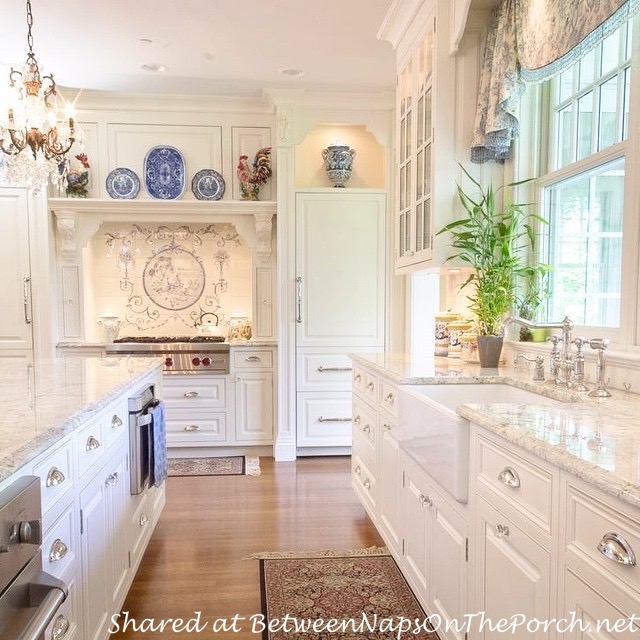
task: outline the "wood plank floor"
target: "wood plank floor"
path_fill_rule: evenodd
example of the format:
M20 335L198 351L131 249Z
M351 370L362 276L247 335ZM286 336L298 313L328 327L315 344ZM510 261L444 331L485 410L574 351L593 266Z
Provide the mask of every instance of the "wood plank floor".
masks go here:
M259 562L244 557L259 551L305 551L323 549L345 550L384 544L350 487L350 457L345 457L302 458L290 463L276 463L266 457L260 460L262 472L260 476L224 476L172 477L167 480L167 503L122 610L139 625L145 619L192 618L200 610L202 626L207 622L208 629L199 633L182 633L185 637L210 638L257 638L251 631L250 615L260 614ZM113 638L157 639L174 637L173 632L134 631L131 624L127 631L114 633ZM215 620L227 619L229 625L235 615L246 618L236 623L241 632L225 631L214 632L211 627Z

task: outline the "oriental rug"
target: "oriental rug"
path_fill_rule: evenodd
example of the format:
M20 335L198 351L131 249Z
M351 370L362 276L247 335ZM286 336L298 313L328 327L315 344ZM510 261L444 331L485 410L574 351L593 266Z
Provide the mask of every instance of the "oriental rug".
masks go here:
M263 626L258 628L264 640L396 640L399 636L421 640L438 640L423 611L387 549L374 548L345 553L327 552L314 556L310 554L276 553L253 554L260 559L260 572Z
M259 458L255 457L237 456L225 457L187 458L171 458L167 460L168 470L168 476L195 476L218 475L251 475L256 476L260 474Z

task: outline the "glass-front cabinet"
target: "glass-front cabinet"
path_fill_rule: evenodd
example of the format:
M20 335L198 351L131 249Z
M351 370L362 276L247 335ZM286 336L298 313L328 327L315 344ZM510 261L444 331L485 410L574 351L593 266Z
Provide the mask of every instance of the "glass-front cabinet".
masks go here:
M430 265L436 258L434 251L435 217L440 218L443 206L447 208L447 203L434 199L440 193L443 197L454 189L455 161L452 151L455 83L455 61L446 48L445 37L439 39L435 29L443 13L447 12L446 3L434 2L432 12L427 19L422 21L422 35L416 40L417 44L406 53L404 62L399 68L397 86L397 140L397 201L395 266L399 272ZM437 78L442 78L443 85L438 95ZM446 215L450 216L452 199L447 195L449 204ZM445 158L443 152L447 146L449 150Z

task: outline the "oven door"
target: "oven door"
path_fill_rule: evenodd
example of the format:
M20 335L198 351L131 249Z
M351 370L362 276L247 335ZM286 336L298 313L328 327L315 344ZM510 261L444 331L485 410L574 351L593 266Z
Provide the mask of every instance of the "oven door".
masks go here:
M152 417L149 406L140 412L130 414L129 434L130 438L130 495L136 495L141 493L150 486L150 481L153 443L152 436Z
M68 595L68 589L64 582L42 571L41 556L38 552L0 596L0 637L4 640L40 640L44 638L44 631L54 617L59 607Z

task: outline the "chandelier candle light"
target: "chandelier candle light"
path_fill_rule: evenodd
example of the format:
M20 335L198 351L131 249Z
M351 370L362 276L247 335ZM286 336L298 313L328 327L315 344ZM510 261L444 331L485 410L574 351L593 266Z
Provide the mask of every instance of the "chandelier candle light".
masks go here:
M69 102L65 104L65 117L57 124L58 100L59 96L53 76L49 74L42 77L34 54L32 33L33 19L30 0L27 0L27 40L29 51L22 73L12 68L9 75L9 100L0 113L0 150L9 156L6 162L6 177L9 182L28 185L36 195L46 187L48 180L60 187L64 187L66 182L67 155L80 133L74 121Z

